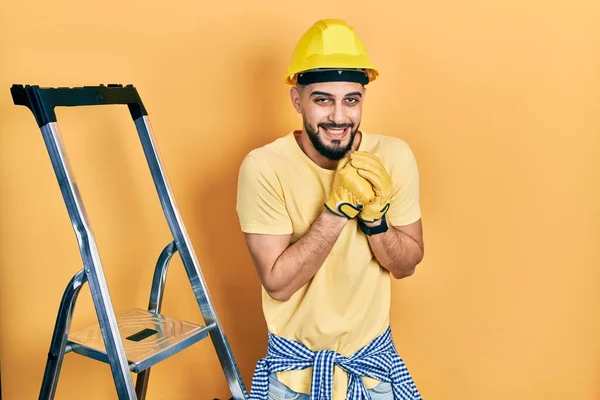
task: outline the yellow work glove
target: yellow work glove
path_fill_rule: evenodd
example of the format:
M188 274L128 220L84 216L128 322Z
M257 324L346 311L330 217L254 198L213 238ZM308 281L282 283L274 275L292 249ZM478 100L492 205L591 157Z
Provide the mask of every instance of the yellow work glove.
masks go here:
M389 203L392 191L392 182L390 176L381 162L375 155L362 151L355 151L350 156L350 162L353 167L357 169L357 173L368 181L372 185L375 196L373 200L364 206L359 215L359 219L365 222L374 222L384 217L388 210L390 205Z
M329 198L324 205L328 210L337 215L352 219L356 217L366 204L373 200L375 195L373 189L372 184L359 175L357 169L353 168L348 157L339 161L335 174Z

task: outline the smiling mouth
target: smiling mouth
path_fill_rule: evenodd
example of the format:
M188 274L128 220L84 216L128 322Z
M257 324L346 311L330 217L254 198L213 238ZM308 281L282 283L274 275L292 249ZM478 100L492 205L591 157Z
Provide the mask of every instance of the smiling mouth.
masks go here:
M344 138L347 134L350 128L349 127L343 128L327 128L321 127L325 133L325 135L331 139L335 140L339 140Z

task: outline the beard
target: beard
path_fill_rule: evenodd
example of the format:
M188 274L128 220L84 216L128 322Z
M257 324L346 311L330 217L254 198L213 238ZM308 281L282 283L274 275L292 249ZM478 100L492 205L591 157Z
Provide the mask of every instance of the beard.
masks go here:
M321 123L317 125L316 129L312 128L305 118L303 118L304 127L314 147L321 155L330 160L337 161L341 160L352 147L357 132L360 124L355 127L353 123L344 124L326 123ZM337 140L333 140L331 146L324 143L318 132L319 127L325 129L341 129L350 128L350 139L346 145L342 146L341 141Z

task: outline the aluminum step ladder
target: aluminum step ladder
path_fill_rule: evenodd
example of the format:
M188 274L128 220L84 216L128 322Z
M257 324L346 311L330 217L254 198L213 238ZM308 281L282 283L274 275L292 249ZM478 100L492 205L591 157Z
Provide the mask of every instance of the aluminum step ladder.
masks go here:
M66 353L73 352L109 364L119 400L145 399L150 368L165 359L210 336L219 359L233 400L247 399L248 395L227 339L219 322L197 259L165 174L152 134L147 112L134 85L106 85L65 88L41 88L37 85L15 85L10 88L14 104L28 107L33 114L41 131L78 243L84 267L75 274L66 287L60 304L41 387L39 399L53 399L58 382L61 366ZM77 106L116 105L127 105L135 124L148 165L173 239L161 252L155 267L148 308L132 310L119 316L115 315L97 246L63 146L54 109L58 106L77 107ZM180 256L206 326L173 319L160 313L169 262L177 251ZM78 292L88 282L99 324L75 332L69 332ZM135 389L131 373L137 373ZM200 394L199 399L211 397Z

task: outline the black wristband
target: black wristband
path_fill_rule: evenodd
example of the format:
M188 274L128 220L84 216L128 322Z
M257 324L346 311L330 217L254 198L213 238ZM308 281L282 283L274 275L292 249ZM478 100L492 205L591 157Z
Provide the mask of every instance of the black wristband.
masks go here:
M377 226L369 227L361 220L358 221L358 225L361 231L367 235L370 236L386 232L389 228L386 219L385 214L384 214L381 219L381 224Z

